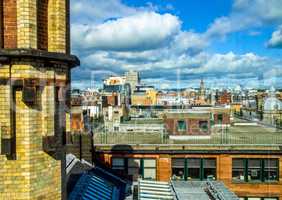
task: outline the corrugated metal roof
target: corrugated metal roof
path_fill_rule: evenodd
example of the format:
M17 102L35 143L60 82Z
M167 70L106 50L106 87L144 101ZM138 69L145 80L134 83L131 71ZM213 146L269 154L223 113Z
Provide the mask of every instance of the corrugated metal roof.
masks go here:
M77 182L74 188L70 194L68 199L71 200L119 200L124 199L125 196L126 182L122 181L120 178L113 175L109 172L108 172L103 169L97 167L83 174L82 175Z
M240 199L221 182L219 181L172 181L172 186L174 193L175 191L176 199L179 200L208 200L212 199L219 200L238 200Z
M140 180L139 179L138 188L138 192L139 190L138 196L138 200L174 200L174 196L170 186L169 183L165 182L150 181Z

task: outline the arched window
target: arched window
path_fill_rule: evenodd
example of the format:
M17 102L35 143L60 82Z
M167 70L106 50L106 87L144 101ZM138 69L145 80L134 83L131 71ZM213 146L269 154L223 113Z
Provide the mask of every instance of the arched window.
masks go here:
M48 0L38 0L37 3L37 48L41 50L48 50Z

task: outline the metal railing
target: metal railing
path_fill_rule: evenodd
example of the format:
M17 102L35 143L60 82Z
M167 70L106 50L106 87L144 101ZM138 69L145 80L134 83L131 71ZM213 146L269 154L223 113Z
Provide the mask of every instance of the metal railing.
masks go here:
M195 136L189 138L189 136L183 140L175 140L170 139L168 134L164 133L165 134L155 133L139 133L141 132L136 133L132 132L133 133L112 133L108 132L98 133L94 133L94 143L97 144L249 144L253 145L257 144L264 145L282 145L282 133L262 134L264 133L252 134L237 132L230 133L227 131L223 131L220 133L214 133L207 137Z

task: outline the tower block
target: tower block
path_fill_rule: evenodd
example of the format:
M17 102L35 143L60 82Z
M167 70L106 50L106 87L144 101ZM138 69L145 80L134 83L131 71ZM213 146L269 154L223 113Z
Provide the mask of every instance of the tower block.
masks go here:
M76 56L70 55L69 0L0 0L0 199L11 200L15 199L28 200L56 200L65 198L65 186L64 182L65 172L65 157L64 148L66 129L66 112L69 112L70 92L70 69L80 64Z

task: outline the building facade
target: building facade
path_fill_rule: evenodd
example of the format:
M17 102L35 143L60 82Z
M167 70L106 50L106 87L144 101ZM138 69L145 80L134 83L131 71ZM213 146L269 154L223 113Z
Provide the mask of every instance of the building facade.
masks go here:
M243 199L247 198L252 199L266 199L277 200L282 199L282 158L281 151L278 146L268 147L253 147L246 145L214 146L202 145L155 145L147 146L138 145L134 146L120 145L111 146L103 145L96 147L96 151L99 161L115 170L122 175L134 181L141 177L144 179L163 181L176 180L183 181L207 180L206 179L223 181L225 185Z
M69 18L69 0L44 0L40 1L30 0L0 0L0 6L0 65L0 135L1 139L0 162L0 199L27 199L65 199L65 159L63 146L65 142L66 124L65 113L69 104L70 69L79 64L79 60L74 56L70 55Z

